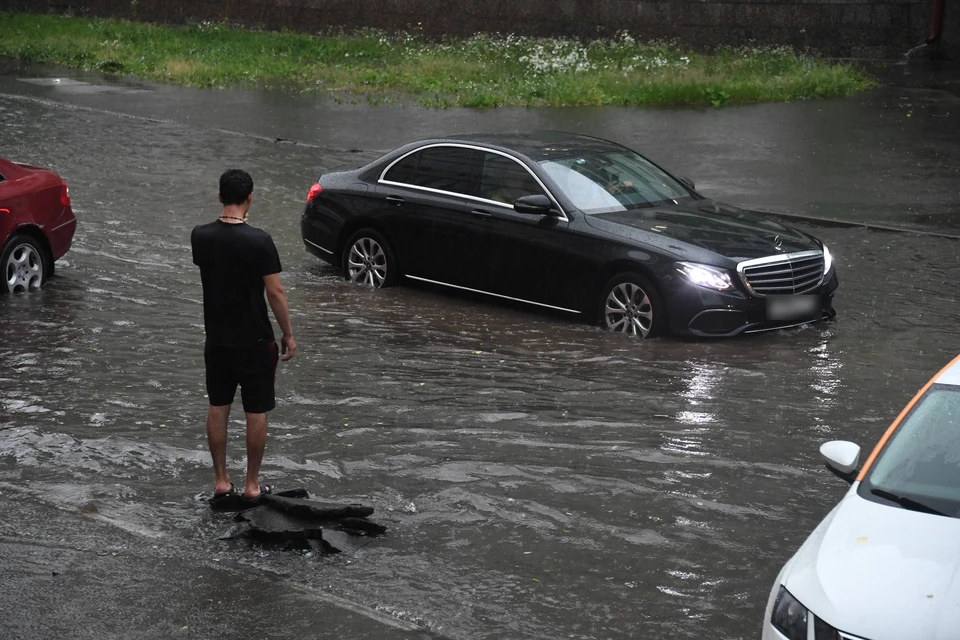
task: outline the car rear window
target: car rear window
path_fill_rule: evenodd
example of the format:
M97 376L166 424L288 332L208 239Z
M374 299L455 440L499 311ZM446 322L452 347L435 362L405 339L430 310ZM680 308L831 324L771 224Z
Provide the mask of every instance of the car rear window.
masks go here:
M384 179L388 181L461 194L472 195L472 162L476 151L467 148L438 146L429 148L413 153L398 162L386 172Z

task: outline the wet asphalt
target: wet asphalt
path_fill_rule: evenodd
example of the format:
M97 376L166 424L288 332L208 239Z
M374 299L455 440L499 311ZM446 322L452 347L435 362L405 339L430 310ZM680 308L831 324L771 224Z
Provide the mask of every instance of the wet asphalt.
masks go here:
M0 300L0 634L12 638L328 637L391 638L758 638L766 596L780 567L846 488L822 468L816 449L827 439L851 439L869 449L913 392L960 350L958 240L960 233L960 111L951 69L894 66L884 70L887 87L851 99L718 109L561 109L433 110L353 104L283 93L179 89L40 68L6 67L0 78L0 155L56 169L68 182L80 225L72 248L43 292ZM569 129L622 141L696 182L704 194L755 209L816 216L860 227L797 222L827 242L841 271L835 322L727 341L630 340L557 316L411 286L372 292L348 284L303 250L297 223L308 188L323 169L371 158L405 141L448 132ZM235 524L204 504L213 482L204 437L201 290L188 245L190 228L217 216L216 179L228 167L246 167L256 182L251 222L271 232L279 249L300 353L278 373L279 406L272 414L263 478L280 488L301 486L326 499L370 504L390 532L332 557L222 540ZM243 429L238 405L231 422L230 467L236 479L243 473ZM878 231L872 225L907 229L909 233Z

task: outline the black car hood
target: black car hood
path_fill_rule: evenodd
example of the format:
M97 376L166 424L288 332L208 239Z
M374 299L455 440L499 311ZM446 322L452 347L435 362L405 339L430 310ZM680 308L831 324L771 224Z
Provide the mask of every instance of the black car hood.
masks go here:
M689 253L690 245L735 260L742 260L778 254L820 249L820 245L810 236L770 219L727 205L708 200L690 204L586 215L587 223L600 230L668 248L681 257Z

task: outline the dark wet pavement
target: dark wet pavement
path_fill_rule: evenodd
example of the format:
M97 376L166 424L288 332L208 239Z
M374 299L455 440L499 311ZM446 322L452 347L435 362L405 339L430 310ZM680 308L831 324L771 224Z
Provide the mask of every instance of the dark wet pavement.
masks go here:
M15 638L116 637L607 638L757 638L768 589L781 566L846 488L823 468L816 450L824 440L843 438L870 447L913 393L960 349L958 241L921 235L803 225L829 243L841 272L836 321L799 330L718 342L634 341L553 316L407 286L374 293L347 283L303 250L297 225L307 190L322 169L373 156L406 140L448 132L546 127L574 129L627 142L696 182L703 193L747 206L958 235L960 116L951 93L885 91L841 101L705 110L580 109L448 111L340 105L297 96L152 87L125 93L115 85L39 84L0 76L0 155L54 168L67 180L80 223L73 248L43 292L0 301L0 634ZM303 487L329 501L369 503L389 534L334 558L222 540L235 526L229 516L211 513L203 499L213 486L204 432L201 289L188 244L190 228L217 215L216 182L223 168L248 168L257 183L250 222L272 233L281 255L299 351L278 373L279 404L271 419L263 479L280 488ZM232 418L229 460L235 480L244 466L240 405Z

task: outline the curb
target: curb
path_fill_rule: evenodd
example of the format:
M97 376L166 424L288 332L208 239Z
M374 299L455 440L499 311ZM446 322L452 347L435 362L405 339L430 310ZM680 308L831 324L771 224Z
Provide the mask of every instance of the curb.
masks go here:
M960 240L960 235L900 227L889 225L859 222L844 221L807 215L755 209L749 209L749 211L768 216L814 223L826 226L850 228L861 228L878 231L897 233L904 233L955 240Z

